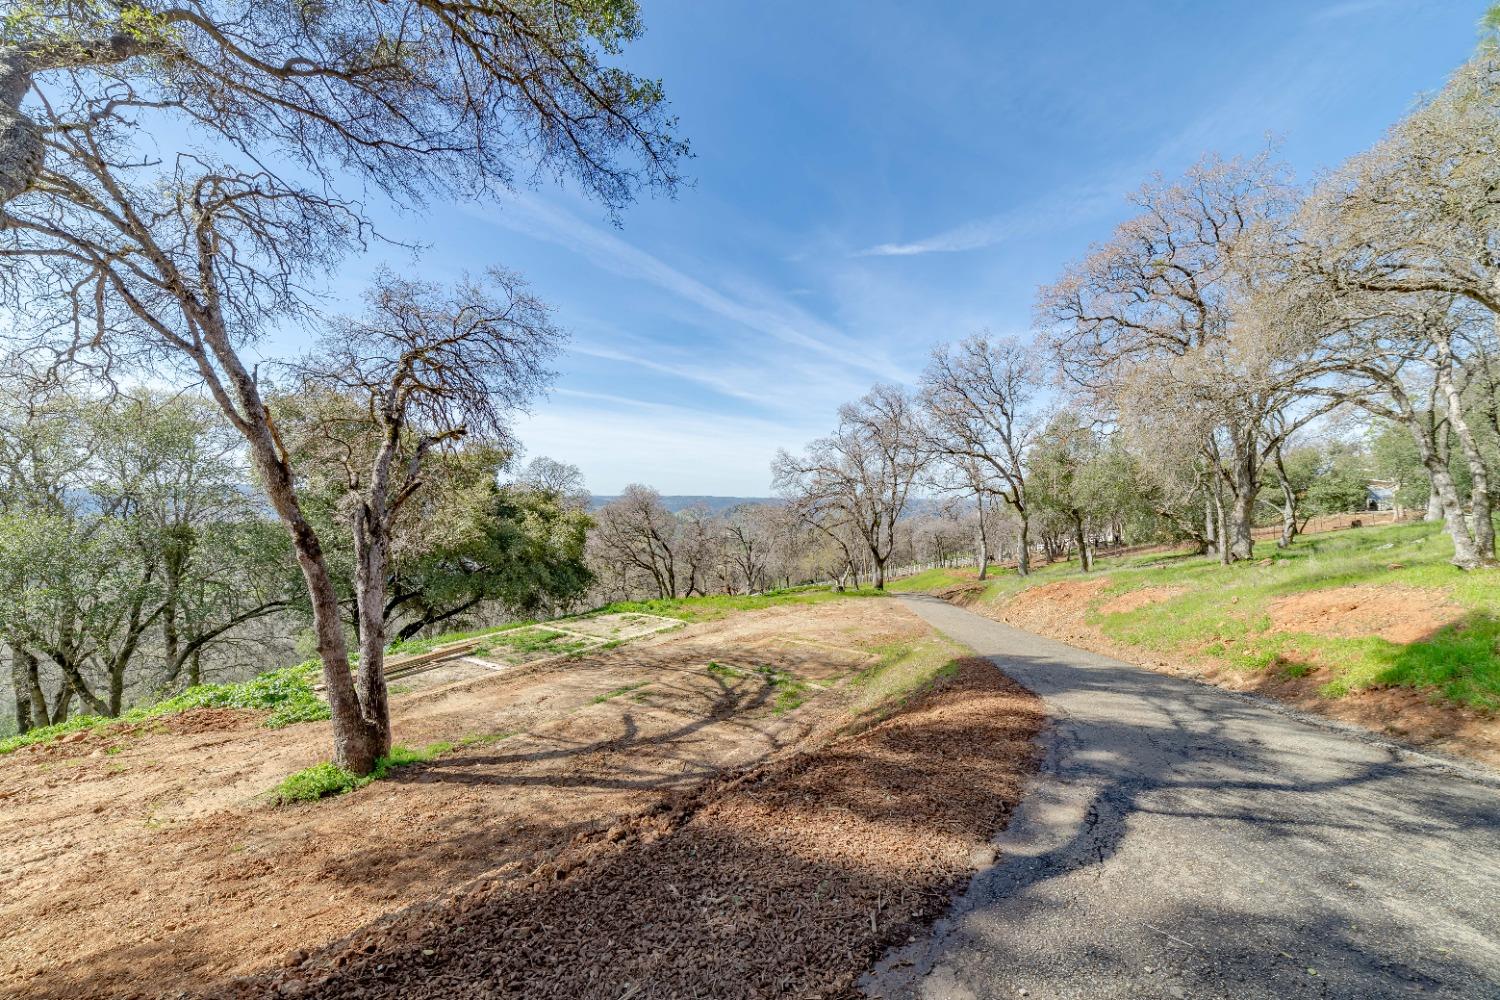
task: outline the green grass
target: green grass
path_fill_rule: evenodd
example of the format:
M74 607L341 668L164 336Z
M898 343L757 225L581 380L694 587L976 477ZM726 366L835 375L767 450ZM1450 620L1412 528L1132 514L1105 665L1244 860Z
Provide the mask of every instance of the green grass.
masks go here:
M935 591L963 584L976 582L977 569L970 567L957 567L943 568L939 567L918 574L889 582L886 587L889 591L898 593ZM995 567L991 567L991 574L998 572Z
M868 588L852 589L841 592L825 587L798 587L755 595L725 595L612 603L596 610L591 615L623 613L642 613L674 618L689 622L718 620L736 611L747 611L782 605L812 604L849 598L880 596L883 592Z
M359 776L331 762L325 761L290 775L275 787L270 794L272 801L279 805L314 801L352 791L389 776L395 770L416 764L428 762L455 749L493 743L508 738L511 732L466 736L457 742L443 741L432 743L421 749L413 749L397 743L389 754L378 759L374 770L369 775Z
M877 661L854 675L850 684L855 693L850 711L857 716L876 719L883 718L942 679L957 674L956 659L970 651L940 636L930 636L913 642L888 644L876 648Z
M641 681L622 686L595 697L591 701L595 704L601 704L645 687L649 685L650 681Z
M136 723L197 708L222 707L269 711L264 724L273 729L299 722L328 719L328 706L318 698L312 687L320 668L316 660L303 663L269 672L240 683L198 685L170 698L151 704L130 709L116 719L91 715L77 716L58 724L38 728L0 740L0 754L9 753L24 746L48 741L68 733Z
M549 655L576 652L596 646L597 642L572 636L540 626L502 632L485 641L476 649L476 653L483 655L489 653L509 653L523 655L538 653Z
M1462 572L1450 564L1452 545L1440 524L1410 523L1307 535L1280 551L1271 540L1257 542L1253 559L1225 567L1214 558L1182 553L1149 553L1099 560L1092 577L1109 577L1109 586L1089 601L1086 619L1111 638L1151 652L1207 658L1243 670L1303 676L1324 665L1333 675L1320 692L1330 698L1381 686L1407 687L1428 692L1433 698L1477 709L1500 710L1500 570ZM1343 638L1274 629L1269 605L1290 595L1346 586L1386 586L1428 589L1466 610L1461 621L1419 641L1404 646L1375 636ZM1083 579L1075 563L1039 567L1025 580L1009 569L996 575L985 597L1000 601L1028 588L1064 579ZM1183 588L1181 595L1128 612L1104 613L1100 608L1115 596L1146 587Z
M792 711L804 704L813 691L813 686L793 673L763 665L756 665L746 670L715 662L710 662L705 669L709 674L732 679L759 678L770 690L771 713L779 715Z

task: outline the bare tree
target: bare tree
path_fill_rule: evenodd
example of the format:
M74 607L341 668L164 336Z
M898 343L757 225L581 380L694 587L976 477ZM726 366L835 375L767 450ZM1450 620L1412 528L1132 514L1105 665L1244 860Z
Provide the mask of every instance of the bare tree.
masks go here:
M743 504L732 509L723 522L726 539L726 555L746 593L756 593L766 589L768 576L775 553L776 535L783 529L784 509L766 504Z
M886 566L895 546L895 528L928 455L919 417L909 397L896 386L878 385L857 402L840 407L838 430L811 443L806 452L796 457L783 450L777 456L772 467L775 489L809 523L843 548L852 566L857 555L850 544L850 535L856 537L871 561L876 589L884 589Z
M618 574L633 570L649 579L657 596L666 600L679 595L678 537L679 523L662 503L660 495L656 490L637 484L629 484L619 498L597 510L595 517L596 527L589 541L596 554L594 562ZM624 593L629 594L634 590L628 581L622 581Z
M1352 159L1317 189L1302 211L1304 277L1326 295L1346 304L1334 323L1344 331L1340 346L1357 366L1356 377L1373 377L1389 388L1393 380L1373 373L1391 369L1369 349L1389 338L1389 322L1357 323L1360 314L1426 317L1405 325L1401 357L1427 366L1471 475L1472 531L1467 541L1455 535L1456 563L1490 564L1496 561L1490 464L1471 420L1464 382L1491 383L1484 345L1500 320L1500 234L1492 224L1500 173L1495 153L1500 141L1500 50L1488 45L1454 74L1438 94L1400 122L1373 149ZM1466 314L1478 309L1487 322L1467 317L1443 318L1445 313ZM1446 509L1438 483L1433 491ZM1367 333L1363 341L1347 333Z
M1211 490L1216 500L1228 491L1226 558L1250 557L1253 517L1263 466L1286 436L1321 414L1318 406L1305 404L1311 386L1328 371L1318 338L1287 324L1273 297L1288 271L1294 236L1291 221L1297 198L1282 169L1266 153L1247 161L1206 158L1178 181L1149 183L1133 199L1141 214L1119 226L1112 237L1041 294L1037 310L1060 370L1101 412L1153 414L1166 407L1182 421L1202 424L1210 430L1200 441L1204 456L1221 480Z
M1038 385L1038 359L1020 342L979 334L953 345L938 346L922 378L921 398L926 414L927 448L965 473L982 474L989 494L1000 497L1019 517L1018 571L1023 577L1029 573L1029 506L1026 483L1026 453L1041 425L1034 398Z
M358 769L390 751L391 735L383 665L394 526L403 509L422 489L428 453L466 439L493 444L508 442L507 418L549 383L552 375L545 365L563 339L546 310L515 274L493 267L480 280L466 279L450 290L380 272L367 296L367 310L360 318L339 318L316 352L296 365L301 393L327 395L332 402L321 418L306 426L310 439L293 445L295 457L324 469L342 469L344 505L355 547L354 597L359 648L358 668L352 677L346 672L328 680L329 704L346 745L342 756ZM317 621L337 620L337 605L314 608Z
M77 362L178 364L202 384L246 441L260 481L291 538L313 605L319 654L335 705L335 758L353 771L369 771L380 725L346 729L361 709L347 698L348 653L321 544L298 498L296 477L245 344L272 323L294 323L310 313L311 285L370 234L362 204L337 194L349 174L411 206L436 192L472 194L512 184L518 166L573 179L613 211L643 188L672 191L686 146L673 135L661 87L602 62L642 30L633 4L474 5L440 0L360 0L331 4L233 2L112 6L57 1L6 22L0 45L0 236L0 287L13 314L28 319L17 339ZM186 126L207 141L203 149L156 155L144 131L158 120Z

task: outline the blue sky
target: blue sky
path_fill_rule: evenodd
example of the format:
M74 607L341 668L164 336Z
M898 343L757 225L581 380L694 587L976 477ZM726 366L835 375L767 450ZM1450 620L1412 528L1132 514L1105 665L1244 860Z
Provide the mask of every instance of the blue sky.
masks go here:
M522 190L489 206L444 206L391 220L393 235L429 243L421 267L437 277L498 262L524 273L574 336L554 392L517 423L526 451L577 463L596 494L641 481L670 494L765 495L775 449L798 446L831 428L837 406L879 380L910 381L934 344L976 331L1027 334L1034 291L1126 215L1124 195L1154 172L1177 173L1204 152L1251 153L1273 135L1300 176L1315 174L1366 146L1472 51L1483 4L1466 0L1313 0L1250 3L1207 0L920 4L862 0L642 0L648 34L623 57L632 70L662 78L697 157L687 165L695 184L674 199L637 203L613 228L601 209L554 185ZM371 258L347 269L351 289Z

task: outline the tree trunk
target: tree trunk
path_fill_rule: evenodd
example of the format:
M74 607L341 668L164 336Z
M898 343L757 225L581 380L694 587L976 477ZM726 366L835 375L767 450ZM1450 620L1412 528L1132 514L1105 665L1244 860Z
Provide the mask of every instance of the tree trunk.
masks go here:
M245 438L264 491L288 533L308 591L315 638L331 714L335 763L357 774L367 774L382 751L378 732L365 726L350 669L348 650L337 594L318 535L301 508L290 463L283 450L272 417L261 396L255 377L240 360L219 316L206 314L198 317L210 352L222 367L228 388L205 352L191 354L217 404Z
M1436 488L1431 488L1423 517L1424 522L1434 522L1442 520L1444 515L1444 507Z
M1438 454L1435 445L1418 418L1413 415L1407 422L1417 446L1420 457L1432 480L1433 494L1441 505L1446 528L1454 545L1453 564L1465 570L1477 569L1481 564L1481 558L1465 519L1450 472Z
M1029 516L1023 507L1017 507L1020 524L1019 523L1017 554L1017 571L1019 576L1024 577L1028 576L1030 571L1029 550Z
M1254 466L1256 458L1247 450L1247 454L1236 459L1236 463L1228 538L1228 552L1231 560L1249 560L1253 554L1253 519L1256 496L1259 490L1259 483Z
M1072 517L1074 528L1074 538L1078 553L1081 570L1086 573L1091 569L1091 561L1086 543L1084 518L1076 513Z
M1283 505L1281 509L1282 519L1282 531L1277 543L1279 548L1288 548L1298 533L1296 502L1295 495L1287 481L1282 477L1281 486L1283 497Z
M1221 488L1216 485L1213 496L1214 502L1214 512L1216 520L1216 526L1217 551L1222 565L1229 565L1232 559L1226 523L1226 517Z
M388 552L383 504L377 503L375 512L361 505L355 524L356 570L355 582L359 649L359 660L355 676L355 687L359 704L362 756L345 765L358 774L365 774L374 768L379 758L390 753L391 743L387 688L383 670L386 635L384 615L387 582Z
M12 647L11 654L11 674L15 703L15 716L18 733L26 733L34 727L31 706L32 695L21 653Z
M1472 483L1470 496L1473 517L1472 536L1477 556L1482 564L1492 565L1496 562L1494 529L1491 508L1491 496L1489 491L1487 462L1464 415L1462 399L1451 377L1451 362L1445 344L1440 349L1440 361L1437 371L1437 380L1447 402L1449 422L1458 438L1470 470Z
M978 543L977 556L978 568L977 579L982 581L986 579L989 557L987 533L983 524L983 512L981 508L978 532Z

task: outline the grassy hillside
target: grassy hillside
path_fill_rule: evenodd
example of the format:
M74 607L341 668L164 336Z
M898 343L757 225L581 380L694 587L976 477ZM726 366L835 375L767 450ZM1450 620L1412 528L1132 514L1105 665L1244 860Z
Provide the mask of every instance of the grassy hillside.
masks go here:
M1327 669L1321 693L1329 698L1380 686L1410 687L1469 708L1500 710L1500 571L1461 572L1447 563L1452 546L1439 525L1417 523L1308 535L1281 551L1271 542L1257 543L1254 561L1224 567L1210 557L1158 553L1100 560L1094 572L1084 576L1073 563L1043 567L1026 580L1001 570L975 599L1020 609L1049 600L1081 607L1084 621L1117 643L1163 654L1205 657L1246 671L1279 671L1293 677ZM897 582L891 589L931 591L974 582L973 570L936 570Z

